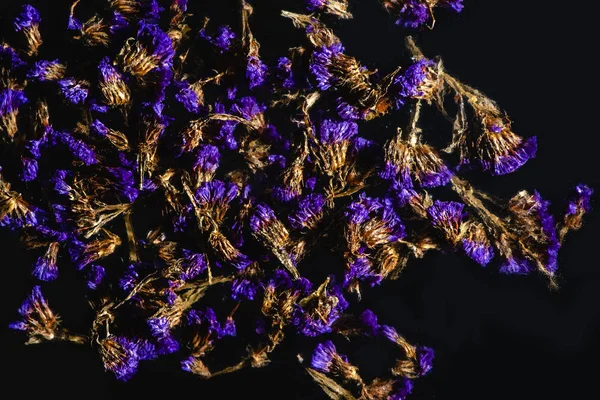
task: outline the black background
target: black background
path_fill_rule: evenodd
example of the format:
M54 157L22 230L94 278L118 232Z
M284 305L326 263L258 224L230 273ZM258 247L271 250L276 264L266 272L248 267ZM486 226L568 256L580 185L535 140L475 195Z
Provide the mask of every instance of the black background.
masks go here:
M423 343L436 349L433 373L417 382L413 399L496 398L527 399L592 399L600 396L597 386L600 325L600 270L596 256L599 245L600 219L597 209L588 216L582 230L568 236L559 258L561 291L550 294L543 281L534 277L507 277L483 270L462 258L448 254L434 254L412 264L400 281L389 283L366 300L383 321L396 327L412 341ZM597 37L592 14L579 7L551 6L548 1L500 0L465 0L465 9L461 15L440 11L435 29L416 35L426 54L443 56L447 70L497 100L513 119L513 128L524 136L538 135L538 156L515 174L476 182L495 195L507 197L521 189L536 189L553 203L553 211L560 213L573 186L582 181L600 191L598 140L597 64L593 61ZM23 345L23 336L5 327L18 316L16 311L32 285L24 252L18 250L18 239L2 233L0 245L2 376L2 399L36 399L46 397L68 399L111 399L212 398L321 399L322 393L294 362L294 349L287 346L268 368L244 371L205 382L179 370L175 361L144 363L133 380L125 384L104 372L98 355L90 349L64 344ZM401 31L374 0L351 1L355 20L333 25L351 55L387 71L406 58ZM271 45L285 48L280 31L289 23L276 15L286 1L254 0L257 5L255 34L265 50ZM65 31L69 3L62 1L34 1L53 32ZM69 307L73 306L72 317L79 318L85 313L66 292L49 300L67 321ZM16 10L12 4L20 2L3 2L0 13L4 33ZM359 349L367 363L377 362L377 348ZM223 2L221 8L233 7L236 1Z

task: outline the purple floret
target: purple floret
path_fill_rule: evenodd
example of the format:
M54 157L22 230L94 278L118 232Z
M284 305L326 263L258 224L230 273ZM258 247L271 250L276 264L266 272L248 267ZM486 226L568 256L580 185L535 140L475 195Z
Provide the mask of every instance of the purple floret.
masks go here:
M297 229L301 229L307 226L312 220L317 219L322 212L327 199L321 194L309 194L300 200L297 208L294 213L290 214L288 218L291 226Z
M488 243L478 242L464 238L463 238L461 242L466 255L478 263L482 266L486 266L491 260L494 256L494 251L492 246Z
M152 336L159 338L164 338L170 334L170 325L166 317L161 317L157 318L151 318L146 321L151 331Z
M15 51L15 50L8 46L4 44L0 44L0 66L6 66L8 70L13 70L27 65L27 63L22 60Z
M246 72L246 77L249 82L249 88L252 89L259 86L263 85L266 80L268 69L268 67L263 63L261 59L255 56L249 56L248 61Z
M37 260L32 271L32 275L40 280L48 282L55 280L58 276L58 269L55 261L49 258L44 256L40 256Z
M16 111L20 107L28 102L28 100L22 90L18 90L6 89L0 92L0 117L10 114Z
M54 60L55 61L42 60L35 63L33 68L26 74L29 79L36 79L40 81L45 81L49 80L48 77L48 73L60 63L58 59Z
M20 177L23 182L31 182L37 178L38 170L38 162L34 159L22 157L22 171Z
M337 352L336 348L330 340L318 344L313 353L311 361L311 367L316 370L326 373L330 372L330 369L332 365L333 358L337 356Z
M309 69L315 78L318 84L318 88L323 91L324 91L330 88L334 82L333 74L328 70L332 63L332 59L343 52L344 48L342 44L338 42L330 46L323 46L315 49L309 66Z
M140 27L137 34L138 40L140 42L148 49L157 60L159 65L164 66L171 65L175 54L172 41L168 34L161 29L158 25L141 21L140 23Z
M356 280L365 282L372 287L378 284L382 281L383 277L375 272L372 268L372 264L367 257L358 257L355 261L351 263L346 271L344 281L344 286L348 286L352 281Z
M106 271L102 266L96 265L91 265L88 267L87 280L87 284L88 288L92 290L96 290L103 281L106 275Z
M206 40L212 44L222 53L229 50L232 46L235 39L236 39L236 35L229 26L219 26L215 35L211 36L206 33L204 29L199 32L200 37Z
M231 107L231 112L236 115L238 115L243 118L250 121L257 115L262 113L266 110L266 106L257 102L255 97L249 96L242 98L236 103Z
M493 175L497 176L511 173L523 166L528 160L535 158L537 150L537 141L536 137L531 137L527 139L519 146L510 153L502 155L490 162L489 161L481 160L480 162L484 171L488 171Z
M319 138L322 143L329 144L339 143L344 141L348 141L355 137L358 133L358 125L352 121L341 121L337 122L332 120L326 119L321 123L319 131Z
M193 167L208 174L214 174L219 165L220 155L219 150L216 146L210 145L202 145L197 149L194 165Z
M21 14L15 19L14 23L14 27L16 31L21 31L28 28L39 25L41 21L40 15L36 8L28 4L27 5L23 5Z
M421 0L407 0L399 11L399 18L397 19L396 24L405 28L417 28L427 23L431 19L430 11L426 3Z
M419 363L420 371L421 376L425 375L432 369L433 365L434 353L433 349L423 346L417 347L417 355Z
M274 212L270 207L263 203L257 205L255 212L250 219L250 226L253 232L256 232L263 229L274 220L278 219L277 218Z
M84 103L88 96L88 89L83 83L71 78L66 78L58 81L59 86L62 94L65 99L69 102L78 105Z

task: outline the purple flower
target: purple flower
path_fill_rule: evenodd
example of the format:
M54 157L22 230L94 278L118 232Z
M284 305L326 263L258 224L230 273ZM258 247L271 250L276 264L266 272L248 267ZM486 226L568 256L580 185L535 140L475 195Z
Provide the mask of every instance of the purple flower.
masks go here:
M277 80L281 85L284 89L290 89L294 87L295 83L293 77L292 65L292 61L287 57L279 57L277 65L275 68L275 76Z
M172 41L168 34L162 30L158 25L141 21L137 36L138 41L150 52L157 66L170 66L175 55Z
M325 7L328 1L329 0L306 0L307 8L310 12L311 11L319 10Z
M141 13L141 17L149 21L157 22L160 17L160 13L165 9L159 6L158 0L147 0L142 2Z
M59 80L63 78L66 70L66 67L60 63L58 59L52 61L42 60L35 63L33 68L28 72L27 77L30 79L35 79L39 81L54 81Z
M182 264L182 272L180 278L183 280L192 280L198 276L207 269L206 255L198 253L194 253L188 250L183 250L184 257L184 261Z
M419 362L420 372L420 376L426 375L432 368L432 364L434 357L434 353L433 349L423 346L417 347L417 357Z
M41 148L47 144L47 140L46 136L43 137L37 140L33 139L28 140L25 144L25 147L33 159L38 160L41 158Z
M66 179L70 176L69 171L59 169L54 172L51 182L53 184L54 190L60 194L64 195L68 195L71 189L70 185L66 184Z
M268 225L277 218L274 212L268 205L262 203L257 205L255 212L250 219L250 226L253 232L257 232L264 229Z
M398 94L399 98L396 99L396 108L398 108L405 103L406 99L412 98L417 99L424 98L430 95L435 84L431 75L431 71L437 64L431 60L425 58L421 58L407 68L405 72L396 76L394 80L394 84L398 89Z
M158 338L157 343L158 344L157 349L157 353L161 355L171 354L179 350L180 345L178 341L171 335L166 335L168 336Z
M536 209L543 233L545 235L547 243L547 258L545 268L551 273L555 273L558 267L558 252L560 247L560 243L558 239L554 218L549 211L550 202L543 199L539 193L535 190L533 198L536 205Z
M343 295L339 285L332 283L329 288L320 293L319 297L312 302L305 305L296 307L292 315L292 325L296 326L299 334L309 337L313 337L332 332L332 325L338 320L342 313L349 305Z
M461 166L466 166L475 164L479 164L483 170L496 176L503 175L514 172L522 166L529 160L535 157L537 149L537 142L536 137L531 137L527 139L523 139L511 131L510 125L505 124L501 119L490 116L483 116L481 121L483 128L482 133L477 137L473 137L469 141L464 143L461 148Z
M378 319L375 313L368 309L362 312L359 319L363 326L363 330L368 336L373 336L377 335L380 331L381 327L378 323Z
M197 93L192 89L190 85L187 81L183 80L184 81L175 81L175 86L178 90L175 98L178 102L182 104L187 111L191 113L198 113L199 109L199 98Z
M349 264L348 268L345 273L344 280L344 287L350 286L353 281L363 281L367 283L372 287L378 284L382 281L383 277L379 275L372 269L373 265L367 257L360 257L355 260Z
M234 200L239 195L239 189L235 184L228 182L226 183L219 180L212 180L214 181L207 182L201 185L197 190L195 194L199 204L206 206L208 205L224 207L227 204Z
M518 258L511 256L506 261L500 268L499 271L504 274L510 274L525 275L530 273L536 268L530 261L523 258Z
M27 65L18 55L11 47L5 44L0 44L0 66L5 66L9 70L14 70Z
M58 276L58 268L56 262L57 261L58 243L52 243L49 247L45 255L38 257L33 269L32 274L33 275L40 280L45 281L51 281L55 280Z
M462 221L466 213L463 212L464 204L451 201L448 202L435 200L433 205L426 210L433 226L443 231L448 239L453 242L460 236Z
M268 69L266 65L262 61L259 57L255 56L249 56L247 66L246 73L246 77L249 81L249 88L252 89L259 86L263 85L266 80Z
M350 204L345 214L350 224L350 229L354 229L357 233L362 241L370 248L378 245L396 241L405 237L405 228L398 216L391 206L391 202L385 198L383 203L377 199L367 197L363 192L359 197L359 201Z
M332 64L333 58L344 52L344 46L339 42L333 44L330 46L322 46L315 49L313 53L312 58L309 65L309 69L317 81L318 88L323 91L329 89L334 82L333 74L330 72L329 68Z
M386 325L382 325L381 328L381 334L388 340L393 343L397 344L401 338L400 336L394 327Z
M100 351L104 364L106 370L113 372L118 379L124 381L131 379L137 370L139 359L137 352L138 348L135 342L125 337L116 337L112 336L103 340L100 344Z
M88 93L88 87L87 83L70 78L58 80L58 83L62 94L65 99L71 103L78 105L83 103L87 99Z
M193 167L195 171L199 174L200 181L206 182L211 180L215 173L219 165L220 157L219 149L215 146L207 144L198 147L195 155L195 159Z
M229 50L232 46L236 36L229 26L219 26L217 29L216 35L210 37L205 31L205 29L201 29L199 34L201 38L205 39L216 47L222 53Z
M0 117L15 113L20 107L28 102L28 99L24 95L23 91L19 90L6 89L0 92Z
M579 212L584 213L589 212L591 208L590 204L593 191L591 188L586 185L582 184L578 184L575 189L576 194L575 198L571 200L568 204L567 212L567 216L571 215L575 215L579 213Z
M131 203L135 201L139 195L139 191L136 187L136 180L132 171L126 168L118 167L107 167L107 171L114 177L114 186L118 194L126 199Z
M447 8L452 8L455 12L459 13L463 10L464 6L463 4L463 0L441 0L440 4Z
M163 338L170 335L170 325L168 319L165 317L161 317L157 318L151 318L147 320L147 323L150 328L152 336L159 338Z
M54 131L54 136L56 140L66 146L73 155L73 156L81 161L86 165L92 165L98 163L94 150L81 140L78 140L72 137L69 133L63 132L58 132Z
M231 290L231 297L235 300L239 300L244 299L249 300L253 300L258 292L259 288L259 284L254 280L252 280L241 277L233 280Z
M313 353L311 361L311 367L316 370L326 373L330 372L334 357L339 357L335 345L331 341L327 340L327 341L318 344Z
M114 67L110 61L109 57L104 57L99 64L98 68L101 76L102 80L106 82L117 80L122 80L122 74Z
M136 355L139 360L149 360L157 358L158 355L156 345L148 340L142 339L138 339L135 343L135 351Z
M297 229L307 228L312 229L321 217L324 205L325 205L326 201L325 197L321 194L310 194L303 197L299 202L297 209L287 217L291 226Z
M335 101L337 102L336 110L341 119L348 120L352 121L361 120L365 118L366 113L362 112L356 107L343 100L343 98L339 98Z
M91 132L104 137L109 133L110 129L99 120L97 119L90 124L90 128Z
M21 14L15 19L14 23L14 27L16 31L21 31L25 29L29 29L40 24L41 18L39 13L32 5L26 4L28 5L23 5Z
M461 242L466 255L478 263L482 266L486 265L490 262L494 255L493 247L489 243L486 237L485 241L479 241L468 238L463 238Z
M202 325L206 325L208 332L216 334L218 336L221 329L221 325L218 321L216 315L214 311L211 307L206 307L204 311L198 310L192 310L188 313L187 318L188 324Z
M381 178L389 180L397 180L400 185L407 189L412 188L413 180L417 181L421 187L427 188L444 186L450 182L453 174L446 165L444 161L433 147L420 142L419 138L406 140L400 134L395 137L387 144L386 153L386 163L383 170L379 173Z
M353 138L358 134L358 125L352 121L341 121L337 122L329 119L324 119L321 124L319 131L319 141L326 144L333 144L351 140Z
M413 388L413 384L411 380L405 377L404 376L401 380L396 382L394 386L393 393L389 396L387 400L407 400L408 396L412 393Z
M183 12L187 11L188 4L188 0L174 0L173 3L173 5ZM463 0L459 0L461 1Z
M38 172L38 162L34 159L23 157L21 157L22 165L22 171L20 177L23 182L29 182L35 180L37 176Z
M18 311L21 316L21 320L9 324L9 328L26 332L29 337L28 343L38 343L43 340L51 340L55 338L55 334L59 324L58 319L49 307L47 302L43 296L40 286L34 286L30 295L24 301Z
M429 21L431 17L428 5L423 0L406 0L398 11L399 17L396 22L396 24L405 28L417 28Z
M134 265L130 265L126 270L123 275L119 280L119 287L125 292L130 292L135 286L138 282L139 276L138 272L136 270Z
M83 23L72 14L70 14L68 20L67 29L69 30L73 30L77 31L81 30L83 27Z
M231 112L249 121L253 120L257 115L262 114L266 110L266 106L257 102L255 97L249 96L242 98L236 103L231 107Z
M128 27L129 23L126 17L120 13L115 11L112 16L111 20L110 21L110 30L111 34L114 34L120 30Z
M222 329L219 332L219 333L218 337L221 338L226 336L230 336L233 337L237 335L235 321L230 317L228 317L223 325Z
M102 266L93 264L89 266L87 276L87 284L88 288L92 290L96 290L102 282L106 275L106 271Z

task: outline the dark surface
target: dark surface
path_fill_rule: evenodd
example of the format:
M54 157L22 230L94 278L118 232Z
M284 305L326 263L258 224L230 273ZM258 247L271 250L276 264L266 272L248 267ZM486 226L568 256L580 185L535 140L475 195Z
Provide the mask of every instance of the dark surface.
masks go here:
M561 285L559 293L550 293L542 280L535 277L505 277L482 269L454 255L435 254L410 265L403 278L368 294L364 300L386 324L394 325L412 341L434 347L436 355L433 372L416 383L414 399L476 399L499 398L522 399L596 399L600 349L600 267L596 258L600 222L599 207L586 218L583 229L568 236L559 258ZM515 0L465 0L465 10L460 16L440 11L435 29L417 35L426 55L442 55L447 70L499 102L512 118L515 130L525 136L538 135L538 157L515 174L477 182L478 186L505 198L521 189L536 189L553 203L555 213L560 213L573 186L581 181L600 191L597 142L595 65L587 58L594 42L592 18L578 7L551 7L547 2ZM234 399L238 398L319 399L324 396L296 364L293 348L283 349L269 368L245 371L205 382L178 369L176 359L142 364L136 377L125 385L104 372L98 355L89 349L65 344L23 345L23 337L5 327L17 317L16 310L30 289L28 258L18 248L18 240L1 232L2 278L0 331L3 351L2 399L60 398L65 399L140 399L179 398ZM403 34L373 0L354 1L355 21L336 24L336 31L347 47L347 52L386 71L404 59ZM49 301L66 320L75 322L86 314L84 298L57 293ZM68 2L37 1L43 17L61 31L66 25ZM279 40L278 27L286 25L272 13L256 29L255 35L265 48ZM356 355L367 362L366 370L381 357L376 348L361 348ZM15 14L8 3L2 3L2 25Z

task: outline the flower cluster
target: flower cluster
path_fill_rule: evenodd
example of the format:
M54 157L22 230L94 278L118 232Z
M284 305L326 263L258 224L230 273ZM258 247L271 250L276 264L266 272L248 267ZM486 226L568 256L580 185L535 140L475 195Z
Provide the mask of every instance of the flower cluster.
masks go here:
M305 5L310 14L282 11L282 16L307 37L283 54L262 51L253 30L260 8L242 0L240 24L218 25L183 0L112 0L86 21L77 0L65 20L70 46L85 66L72 59L40 59L44 19L33 6L25 6L14 20L15 35L25 35L24 47L0 45L0 228L21 236L23 245L34 254L31 276L43 287L75 272L83 279L66 281L83 285L94 314L89 331L74 335L51 309L37 285L19 310L20 319L9 326L26 334L31 342L65 340L94 347L106 368L122 381L132 378L140 363L167 355L180 357L182 370L207 378L247 367L264 367L285 337L294 335L314 353L300 356L308 374L329 393L349 399L406 399L417 380L433 369L433 349L411 343L369 310L360 310L361 295L400 276L411 260L431 251L449 249L502 273L519 274L540 273L556 286L559 250L566 233L580 228L584 214L590 210L592 189L580 184L562 219L555 219L539 192L522 191L502 204L477 190L463 177L465 169L493 176L515 172L536 156L536 139L517 136L509 119L494 102L443 70L441 60L427 59L410 39L407 44L413 58L387 74L373 73L346 52L342 42L320 18L352 18L346 0L309 0ZM384 377L366 381L353 361L338 352L334 341L342 337L351 343L358 338L383 341L395 358ZM435 6L462 10L461 0L382 1L389 10L399 13L399 25L413 26L431 23ZM452 141L442 150L425 141L435 133L420 129L421 108L429 106L449 116L455 110ZM386 134L367 134L370 121L391 113L408 114L409 123ZM231 348L231 359L214 361L215 348ZM320 263L315 260L325 251L339 262Z

